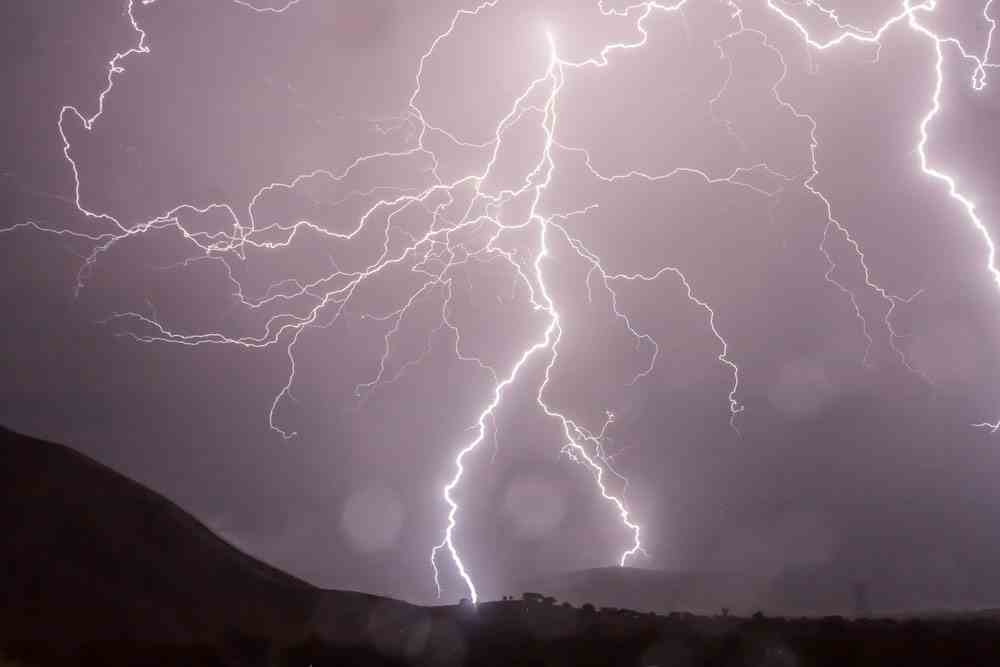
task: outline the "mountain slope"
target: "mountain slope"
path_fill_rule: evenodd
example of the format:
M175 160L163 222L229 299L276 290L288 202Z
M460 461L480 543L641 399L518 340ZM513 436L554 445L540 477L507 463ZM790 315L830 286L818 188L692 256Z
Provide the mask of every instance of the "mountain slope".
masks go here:
M209 639L234 629L271 636L299 636L309 623L324 592L238 551L172 502L72 449L0 429L0 561L0 590L4 591L0 605L0 627L5 636L26 639L57 635L67 638L190 641Z

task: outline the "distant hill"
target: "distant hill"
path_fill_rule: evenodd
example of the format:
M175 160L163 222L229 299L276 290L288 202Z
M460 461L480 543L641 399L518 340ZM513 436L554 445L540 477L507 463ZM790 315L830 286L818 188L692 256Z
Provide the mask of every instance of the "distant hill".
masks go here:
M733 614L748 616L758 611L771 615L820 617L830 615L852 616L855 612L855 587L858 582L845 569L832 566L814 566L790 569L774 576L719 572L679 571L613 567L598 568L531 578L520 583L519 590L535 591L577 604L589 602L597 606L619 607L661 613L684 611L699 614L718 614L724 606ZM876 615L900 618L995 617L996 598L985 589L977 595L962 595L960 590L946 591L934 590L933 586L912 586L890 577L868 582L873 611Z
M521 583L525 590L535 590L575 604L591 603L597 606L619 607L661 613L684 611L700 614L718 614L724 606L734 614L749 615L757 611L773 614L804 615L851 614L853 601L851 583L814 576L785 576L776 578L719 572L672 572L638 568L606 567L536 578Z
M327 636L361 637L375 607L392 618L411 606L359 593L321 590L242 553L169 500L72 449L0 428L0 563L0 635L15 639L112 640L171 642L209 642L237 630L248 634L295 639L314 629Z
M521 584L528 590L535 590L578 605L589 602L598 607L615 607L662 613L677 611L707 614L719 614L721 607L728 607L735 613L752 613L768 602L769 583L766 579L719 573L674 573L657 570L623 567L605 567L535 578Z

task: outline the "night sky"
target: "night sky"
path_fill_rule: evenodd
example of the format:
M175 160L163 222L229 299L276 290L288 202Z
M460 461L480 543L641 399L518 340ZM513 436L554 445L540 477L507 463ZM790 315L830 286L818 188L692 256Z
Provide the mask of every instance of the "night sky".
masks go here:
M4 306L0 422L11 428L71 445L171 498L239 547L317 585L391 595L418 602L436 600L429 553L442 539L448 511L441 489L455 475L455 454L478 437L477 421L502 380L551 325L543 296L551 297L562 332L554 364L550 345L528 358L503 396L453 495L461 505L454 541L483 598L499 597L525 576L615 564L633 539L586 466L561 453L567 437L535 400L548 368L543 402L592 435L606 429L600 448L581 438L585 451L629 480L606 474L609 492L624 499L647 552L627 561L638 567L776 575L805 572L919 589L924 604L1000 604L1000 435L972 425L1000 419L1000 292L989 271L988 243L943 182L920 170L920 124L934 105L936 43L902 19L883 33L881 48L852 39L829 49L810 48L780 7L822 41L837 37L836 18L802 2L691 0L675 12L613 2L503 0L474 12L476 3L303 0L277 14L228 0L162 0L133 7L150 52L128 55L90 130L69 111L61 124L80 178L78 200L59 125L64 104L94 117L112 56L139 44L124 0L4 2L0 174L0 297ZM961 42L943 42L941 112L928 124L930 165L953 176L992 235L1000 234L998 95L989 66L982 91L973 85L976 58L989 60L990 3L955 1L914 14L932 34ZM903 11L901 1L824 3L855 31L873 30ZM444 601L469 595L446 553L438 555ZM399 256L350 288L349 283L381 258ZM478 196L466 176L482 173L494 155ZM731 427L732 366L740 368ZM655 281L604 278L659 273Z

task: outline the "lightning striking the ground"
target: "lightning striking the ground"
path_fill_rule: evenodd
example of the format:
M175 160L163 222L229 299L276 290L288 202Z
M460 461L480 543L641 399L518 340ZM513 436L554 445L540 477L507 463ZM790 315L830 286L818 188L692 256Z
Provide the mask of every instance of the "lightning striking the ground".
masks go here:
M574 221L592 215L600 205L584 203L571 210L549 210L545 197L559 168L573 161L596 182L610 188L624 182L662 183L680 176L696 178L708 185L738 188L771 203L798 187L820 204L825 213L819 252L826 262L825 279L850 302L867 345L861 362L866 365L877 336L883 336L903 367L930 381L906 356L892 318L899 306L911 303L922 290L903 296L892 294L876 281L861 245L836 215L830 198L815 185L821 173L819 123L781 96L790 69L774 38L747 18L751 7L793 30L808 50L827 51L849 42L872 46L877 61L884 36L893 30L911 30L934 49L935 64L927 111L913 135L920 168L930 181L941 183L987 246L986 268L1000 289L995 243L971 196L928 153L933 124L942 111L948 49L971 67L970 86L978 92L986 88L990 71L999 66L990 60L996 22L991 16L992 0L981 7L981 18L990 26L986 42L978 51L927 26L939 3L904 0L899 10L874 29L843 22L837 12L813 0L678 0L672 3L640 2L619 8L597 3L603 18L631 20L633 39L605 44L593 57L572 60L559 51L559 26L548 26L545 68L512 101L487 141L474 141L429 121L423 106L425 68L445 42L459 38L466 23L486 19L504 0L490 0L457 11L420 57L407 107L398 117L372 122L379 135L405 134L403 148L358 156L339 170L318 169L260 187L242 211L227 202L183 202L150 219L132 223L84 204L82 173L66 128L92 131L112 101L115 84L126 72L126 61L151 54L151 40L138 17L137 0L128 0L125 12L135 36L135 45L108 60L106 81L89 113L68 104L59 111L57 127L73 182L72 205L91 227L82 231L25 220L1 231L27 229L74 238L89 245L77 276L76 291L84 289L98 260L120 242L157 230L174 232L194 249L182 267L208 260L223 265L236 302L248 310L271 314L257 335L231 335L221 330L189 333L173 329L155 313L118 312L107 318L138 342L194 346L229 345L252 349L280 348L288 358L287 380L275 395L268 416L269 426L287 440L297 434L279 423L277 410L293 394L300 337L307 330L332 327L348 315L364 288L379 277L401 270L419 277L414 289L384 312L365 310L359 317L385 326L381 354L370 377L354 386L361 400L428 359L436 339L447 338L456 358L490 383L489 399L472 422L473 437L455 452L452 473L441 491L446 511L444 533L429 555L437 594L442 596L441 559L447 556L473 602L481 598L472 569L457 546L461 503L456 493L466 480L469 461L490 437L497 442L497 416L506 396L539 375L538 384L529 388L539 411L559 429L562 454L585 469L631 539L616 561L623 566L645 553L640 524L628 507L628 480L614 466L604 444L617 418L604 410L598 419L558 406L549 396L563 343L571 335L550 278L556 252L569 252L586 267L585 290L591 304L597 288L608 298L610 319L634 340L643 360L630 385L651 380L661 354L660 343L636 324L639 320L621 305L620 291L638 283L676 282L687 300L705 314L704 324L717 345L717 359L731 376L728 392L729 424L735 432L744 409L740 396L742 376L718 313L680 268L669 264L652 271L615 270L574 231ZM808 173L786 174L764 162L747 163L722 174L685 166L655 174L637 168L617 173L602 173L587 147L570 145L559 136L559 110L566 81L583 70L612 68L619 52L641 50L649 42L651 17L662 13L686 22L684 10L699 1L727 8L733 29L715 42L720 59L728 63L729 75L708 105L716 122L744 145L733 125L714 111L734 77L730 43L747 36L775 55L782 72L769 91L778 107L809 127ZM501 368L468 349L454 314L458 279L470 266L501 266L543 324L509 368ZM263 198L317 181L343 186L363 168L407 161L418 163L427 181L414 185L385 184L349 191L335 204L364 201L367 205L351 224L336 231L309 219L259 224L256 214ZM282 278L254 296L232 268L251 252L284 249L310 238L345 246L374 234L380 241L377 256L360 268L342 269L331 259L331 272L316 279ZM495 187L492 181L514 131L529 126L539 131L540 144L532 148L533 162L516 187ZM435 303L438 318L419 354L392 368L395 343L422 303ZM866 289L883 303L880 328L872 325L859 293L839 277L834 238L848 246ZM444 177L437 142L483 156L478 167L456 177ZM212 214L228 218L230 231L197 231L185 220ZM301 0L268 7L232 0L245 11L276 15L295 11ZM817 39L802 14L811 12L834 36ZM415 232L398 221L414 214L430 221ZM753 174L765 174L780 185L775 190L756 185ZM527 201L527 210L512 219L505 212ZM997 432L1000 422L977 424ZM140 0L141 7L160 0Z

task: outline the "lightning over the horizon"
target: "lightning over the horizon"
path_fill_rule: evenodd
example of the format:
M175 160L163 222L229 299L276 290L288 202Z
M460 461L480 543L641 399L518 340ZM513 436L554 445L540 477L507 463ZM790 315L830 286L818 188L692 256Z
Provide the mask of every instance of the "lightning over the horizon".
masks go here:
M641 318L624 306L624 291L636 285L672 283L697 311L727 378L726 397L729 425L738 435L745 408L741 396L745 379L738 360L744 352L730 345L726 317L679 265L667 262L653 269L615 266L575 226L601 211L601 204L588 201L557 209L546 199L557 176L574 167L599 187L613 189L625 184L657 185L687 177L712 188L732 188L772 207L788 192L803 192L823 210L819 247L824 279L850 303L866 344L861 363L869 367L872 348L882 336L901 366L929 383L931 379L906 355L893 316L927 288L920 284L906 295L894 294L877 280L863 248L818 184L821 174L819 122L782 96L790 65L771 33L750 21L749 5L793 30L807 50L828 51L850 41L872 47L877 61L886 33L909 29L934 49L933 87L928 93L927 111L913 130L915 155L928 182L942 185L986 245L986 270L1000 289L1000 268L989 227L959 181L929 155L933 125L943 109L948 49L970 66L969 84L976 92L987 88L996 23L987 0L979 12L989 28L985 43L976 49L931 28L925 20L937 10L938 0L901 0L900 8L876 27L864 28L842 19L836 10L814 0L710 0L638 1L617 8L602 0L596 3L603 19L629 20L631 39L605 43L591 56L572 59L560 47L559 25L545 26L546 62L512 101L484 141L427 119L425 69L446 42L460 38L467 22L486 20L505 0L488 0L457 10L414 63L413 86L399 115L368 122L381 137L403 137L399 147L355 156L340 168L318 168L260 186L243 208L226 201L181 202L151 218L133 222L84 203L85 174L77 162L69 128L92 132L113 100L115 84L126 72L126 60L152 54L151 39L138 16L139 8L162 0L128 0L124 11L136 39L130 48L113 54L92 107L63 105L56 120L64 161L72 177L72 194L65 197L89 228L61 227L28 219L0 231L26 229L73 238L87 245L77 276L76 292L83 290L101 258L120 243L155 231L173 232L193 250L175 269L210 260L222 266L236 305L267 317L256 334L234 334L222 329L190 332L162 320L151 300L147 312L117 311L105 319L137 342L282 350L289 372L272 400L267 424L285 440L297 433L278 419L278 410L293 395L302 334L318 328L328 329L351 316L384 328L370 375L352 385L360 403L426 361L443 340L451 356L489 386L488 398L469 419L472 436L456 449L441 495L445 511L443 532L429 555L437 596L442 596L441 560L449 559L473 603L480 599L473 565L464 560L457 541L462 507L458 492L467 479L471 459L490 438L497 444L497 416L510 392L527 391L535 411L559 432L559 451L584 469L630 539L615 561L623 567L645 552L640 521L629 505L627 476L617 470L604 444L618 422L610 406L580 411L560 405L550 396L566 343L574 334L552 278L564 254L584 267L583 290L589 305L606 298L608 322L634 342L639 366L624 389L651 380L662 354L660 342L640 325ZM690 31L684 11L698 2L725 8L731 23L714 45L729 74L708 102L711 120L747 152L739 130L717 110L734 77L732 41L747 36L775 57L781 71L768 90L778 110L808 128L804 173L789 173L760 159L741 159L725 171L683 165L658 173L639 167L618 171L602 170L591 149L559 135L566 83L583 71L613 69L617 55L646 47L654 15L674 15ZM462 277L473 267L497 267L508 281L495 291L525 300L535 330L506 367L472 348L455 312ZM246 285L235 267L252 253L284 250L315 239L342 249L368 242L376 247L374 255L351 267L330 255L330 271L316 277L282 276L256 292ZM345 190L332 205L357 205L361 211L335 230L310 219L259 221L259 211L268 197L293 191L317 181ZM521 130L531 130L538 141L527 149L531 159L514 184L498 185L500 166ZM371 283L399 272L414 280L400 298L380 308L357 305ZM417 173L416 182L383 182L365 187L351 185L360 171L407 164ZM420 336L417 353L399 360L399 341L428 304L436 324ZM445 173L442 145L475 157L476 164L457 175ZM270 5L232 0L242 10L275 16L295 11L305 0ZM845 277L834 242L846 247L863 286L856 290ZM226 230L204 231L189 225L188 218L222 214ZM801 14L810 11L834 34L819 39ZM863 302L867 294L883 304L875 325ZM1000 432L1000 421L975 425ZM777 184L768 188L754 178L763 175Z

